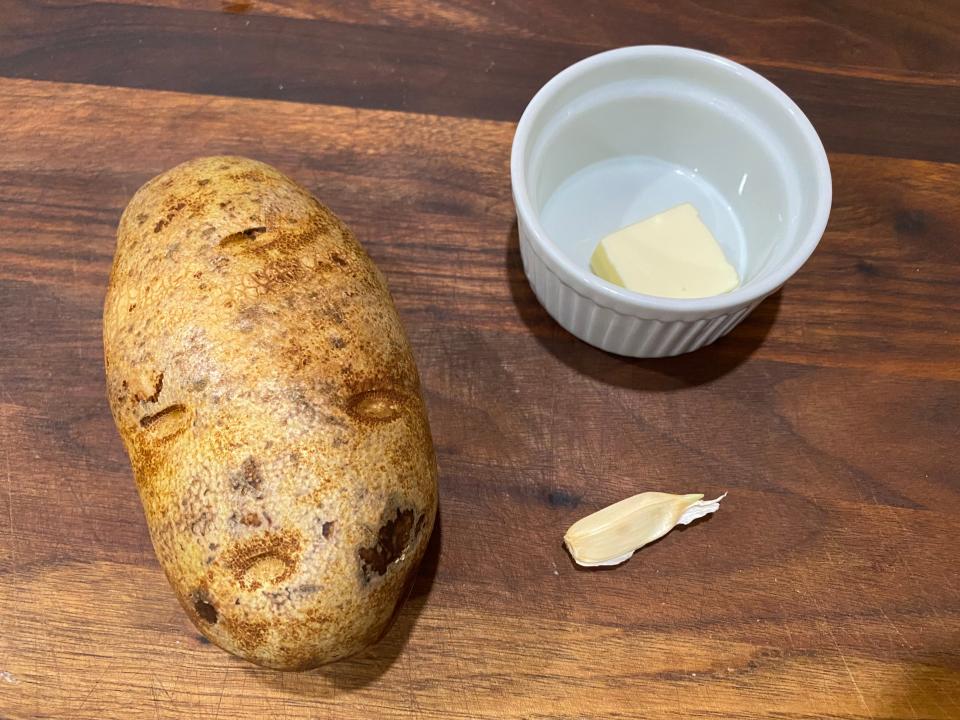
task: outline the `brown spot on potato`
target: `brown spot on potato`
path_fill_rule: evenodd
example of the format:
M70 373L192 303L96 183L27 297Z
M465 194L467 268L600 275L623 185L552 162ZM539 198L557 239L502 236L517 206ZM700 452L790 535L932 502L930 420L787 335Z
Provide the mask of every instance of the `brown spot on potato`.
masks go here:
M365 581L369 582L375 574L381 576L385 574L390 565L399 560L403 555L413 537L414 513L411 509L402 510L398 508L394 517L383 524L378 532L376 543L371 546L358 548L358 553L361 563L361 570Z
M302 547L302 541L300 533L294 530L261 533L229 547L222 556L224 564L244 590L254 590L265 585L275 585L290 577L297 570Z
M261 524L261 520L259 514L254 512L248 512L243 515L240 519L240 523L247 526L254 527L259 527Z
M233 490L238 491L243 495L256 493L261 487L263 480L257 461L252 456L246 458L243 462L239 470L231 474L230 479L230 483Z
M335 521L325 521L322 525L321 533L324 539L328 539L332 536L335 526Z
M210 624L216 624L218 620L218 613L207 592L203 588L194 591L192 598L193 607L199 617L206 622Z
M332 347L336 349L343 349L347 345L346 341L339 337L333 337L330 341Z
M269 626L267 622L256 620L247 620L233 617L228 615L222 624L241 648L247 652L252 652L263 642L269 630Z
M345 267L348 263L342 256L335 252L331 254L330 258L333 263L341 267Z
M154 382L154 389L152 394L143 399L147 402L153 403L157 401L161 392L163 387L164 373L160 372Z
M251 241L255 240L260 236L267 233L267 227L263 226L256 226L225 236L218 244L220 248L227 248L250 249L251 245Z
M139 213L136 218L138 224L141 225L148 219L148 216L144 213Z
M157 441L166 441L183 432L189 424L190 416L187 407L181 404L172 404L153 414L144 416L139 421L140 426L147 431L150 437Z
M158 220L154 227L154 233L159 233L165 226L169 224L169 220L162 218Z
M210 183L212 181L208 178L202 178L197 180L198 187L199 186L204 186Z
M349 414L358 420L376 423L385 423L396 419L401 415L408 401L405 395L392 390L382 389L375 389L356 394L348 400L346 409Z
M231 178L235 180L248 180L254 182L262 182L268 180L266 175L261 169L250 169L232 175Z
M301 266L300 270L313 270L317 272L325 272L333 269L333 265L318 260L314 257L316 250L306 254L299 252L308 246L317 244L319 239L325 237L327 224L323 217L317 215L309 218L298 225L292 226L281 218L271 227L258 226L221 240L221 246L232 247L235 251L261 255L270 254L274 257L281 257L284 261ZM254 238L235 237L251 230L263 230ZM255 215L250 217L250 222L263 222L263 216Z

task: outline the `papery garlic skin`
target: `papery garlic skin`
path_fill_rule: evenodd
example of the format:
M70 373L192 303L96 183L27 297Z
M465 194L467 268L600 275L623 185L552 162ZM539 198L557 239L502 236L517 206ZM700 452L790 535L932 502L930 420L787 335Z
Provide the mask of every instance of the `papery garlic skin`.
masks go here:
M579 520L570 527L564 537L564 542L576 564L587 567L619 565L629 559L635 551L666 534L678 524L686 524L717 510L726 493L712 500L703 501L703 494L678 495L658 492L645 492L622 500Z

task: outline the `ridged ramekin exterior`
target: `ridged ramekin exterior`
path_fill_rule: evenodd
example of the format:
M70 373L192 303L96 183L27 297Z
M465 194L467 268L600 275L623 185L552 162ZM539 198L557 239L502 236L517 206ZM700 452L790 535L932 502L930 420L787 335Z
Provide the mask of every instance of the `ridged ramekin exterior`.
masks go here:
M632 357L659 357L679 355L710 344L731 330L767 297L778 290L804 264L819 242L828 220L832 198L832 183L828 159L817 133L799 107L774 85L749 69L727 59L692 49L661 46L639 46L611 50L582 60L553 77L533 98L518 123L511 151L511 178L518 223L520 249L525 273L540 303L561 326L583 341L609 352ZM537 145L537 133L543 133L550 119L571 111L572 98L583 97L596 85L620 92L618 69L626 68L627 76L646 65L662 75L662 68L675 67L680 76L706 68L720 90L734 88L733 95L755 108L777 108L764 114L777 120L762 132L785 131L794 152L785 154L803 176L806 213L790 238L791 242L777 262L730 292L705 298L682 299L653 297L630 292L600 279L581 263L576 263L551 241L538 219L542 200L527 166Z
M762 298L708 317L697 315L690 317L675 316L667 313L657 316L651 311L650 318L619 311L603 304L586 292L578 291L561 277L536 250L530 241L528 232L521 221L519 227L519 242L524 271L537 298L550 315L565 329L586 342L605 351L631 357L663 357L677 355L695 350L711 343L729 332L761 302Z

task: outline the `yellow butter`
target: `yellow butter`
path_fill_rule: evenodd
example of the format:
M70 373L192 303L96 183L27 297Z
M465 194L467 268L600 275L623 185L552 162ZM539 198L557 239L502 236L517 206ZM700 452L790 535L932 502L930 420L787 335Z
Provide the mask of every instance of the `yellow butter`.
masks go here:
M736 270L727 259L713 235L701 220L695 207L689 203L684 203L647 219L618 230L602 239L591 257L590 265L593 272L605 280L639 293L669 298L700 298L725 293L737 287L740 281Z

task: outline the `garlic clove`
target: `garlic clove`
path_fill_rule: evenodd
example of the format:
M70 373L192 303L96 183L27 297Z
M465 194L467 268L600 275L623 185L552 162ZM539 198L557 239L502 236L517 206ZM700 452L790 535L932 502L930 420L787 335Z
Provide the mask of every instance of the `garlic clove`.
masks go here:
M629 559L635 551L664 535L678 524L686 524L717 510L726 493L712 500L703 501L703 494L678 495L658 492L646 492L622 500L579 520L570 527L564 537L565 544L577 564L588 567L617 565Z

